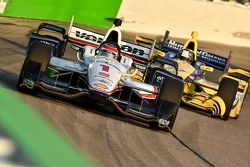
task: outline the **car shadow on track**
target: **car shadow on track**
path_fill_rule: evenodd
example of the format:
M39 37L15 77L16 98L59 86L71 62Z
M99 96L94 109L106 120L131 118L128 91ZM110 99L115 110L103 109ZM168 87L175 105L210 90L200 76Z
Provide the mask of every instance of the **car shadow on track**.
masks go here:
M18 78L18 74L13 73L2 69L0 67L0 84L9 89L17 91L16 90L16 85Z
M217 119L216 117L212 115L209 111L203 111L194 107L185 105L186 104L182 104L180 108L185 109L185 113L187 111L196 113L202 116L209 117L212 119L212 118Z
M83 109L102 116L107 117L135 125L143 128L150 129L157 131L159 131L158 130L150 128L148 125L134 120L124 117L123 116L118 114L115 109L112 108L96 102L95 102L93 106L93 99L92 101L88 98L86 98L86 97L73 100L64 99L60 97L44 93L39 93L36 97L42 99L46 99L60 103L65 103L70 106L80 108L78 109ZM18 78L18 74L13 73L2 69L0 69L0 84L9 89L13 91L17 91L16 86L16 85Z
M102 104L96 102L94 106L93 103L93 99L92 101L88 98L85 97L74 100L70 100L64 99L60 97L44 93L41 93L34 97L36 97L42 99L47 99L61 103L67 103L65 104L70 105L73 107L77 107L77 108L86 110L96 114L100 115L114 119L132 124L134 125L153 130L158 131L157 129L153 129L151 128L146 124L127 118L120 115L112 108ZM17 92L16 85L18 78L18 74L13 73L2 69L0 67L0 84L9 89ZM180 107L190 112L194 112L203 116L217 119L210 114L210 113L203 111L200 110L190 106L183 105Z
M4 43L8 43L15 46L16 47L20 48L21 49L26 49L26 46L23 45L19 43L12 40L6 39L8 38L0 37L0 41L3 41Z

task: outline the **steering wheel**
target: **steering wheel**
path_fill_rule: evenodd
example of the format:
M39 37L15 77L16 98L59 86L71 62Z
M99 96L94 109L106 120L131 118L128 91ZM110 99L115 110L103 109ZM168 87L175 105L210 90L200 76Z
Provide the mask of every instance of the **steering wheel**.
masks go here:
M110 47L110 49L109 48L105 50L109 50L113 51L111 49L112 49L116 50L112 52L115 52L117 49L118 54L116 58L115 59L120 62L121 58L121 51L120 46L116 43L112 41L104 41L104 43L103 41L95 51L95 55L97 55L100 50L101 49L106 46Z

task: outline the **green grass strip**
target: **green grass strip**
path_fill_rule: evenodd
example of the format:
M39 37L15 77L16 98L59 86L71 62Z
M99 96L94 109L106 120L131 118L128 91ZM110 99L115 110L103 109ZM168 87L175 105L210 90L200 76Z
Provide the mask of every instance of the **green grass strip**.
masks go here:
M37 19L48 20L53 20L66 22L70 22L73 14L75 17L75 22L81 24L85 24L98 26L105 27L109 27L113 24L107 19L116 17L120 7L122 0L8 0L6 8L3 16L9 16L16 17Z
M32 109L19 100L19 99L12 94L7 89L0 86L0 124L3 128L10 136L14 138L16 142L20 145L37 166L46 167L89 167L93 166L90 162L85 159L82 154L64 139L56 130L51 127L49 123L42 118L38 112L32 111Z

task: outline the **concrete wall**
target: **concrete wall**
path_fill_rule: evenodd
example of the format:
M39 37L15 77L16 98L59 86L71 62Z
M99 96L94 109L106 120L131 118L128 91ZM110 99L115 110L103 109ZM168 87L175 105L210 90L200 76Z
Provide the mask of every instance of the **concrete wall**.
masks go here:
M157 35L163 35L166 29L170 30L170 36L181 38L189 38L191 31L198 31L199 35L198 40L208 41L241 46L250 46L250 8L242 8L232 5L219 4L205 0L154 0L98 0L8 0L7 6L3 15L8 16L29 18L64 21L69 22L73 14L75 15L75 22L77 23L100 26L108 27L112 25L111 18L118 17L123 18L124 22L122 26L123 30L139 33L145 33Z
M170 30L170 36L182 38L190 37L191 31L198 31L199 35L198 39L203 40L235 45L247 46L250 47L250 8L241 8L234 5L228 5L199 0L154 0L156 1L148 0L124 0L119 12L118 16L124 18L125 21L122 27L125 30L137 32L143 32L158 35L164 35L166 29Z

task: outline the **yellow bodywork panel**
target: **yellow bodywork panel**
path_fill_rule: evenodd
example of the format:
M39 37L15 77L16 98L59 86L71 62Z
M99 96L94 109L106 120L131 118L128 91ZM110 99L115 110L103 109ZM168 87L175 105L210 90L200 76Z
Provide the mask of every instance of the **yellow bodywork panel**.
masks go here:
M214 96L210 99L216 101L219 105L220 106L220 110L219 114L221 117L225 114L226 108L225 104L221 97L217 96Z
M142 82L144 82L143 76L144 76L142 72L138 70L137 70L136 74L131 76L130 75L131 79L136 80ZM136 68L131 68L129 72L132 74L136 71Z
M235 101L232 108L230 112L230 117L237 118L239 116L241 108L242 108L243 102L239 101Z
M184 85L184 93L186 94L190 94L194 93L194 91L196 87L197 86L191 83L187 83L187 81Z
M166 53L162 51L155 49L154 51L154 55L158 57L160 56L161 57L165 57Z
M200 69L204 71L213 72L214 68L212 67L202 65L201 64Z
M235 69L229 68L228 70L228 74L238 73L242 75L244 75L250 78L250 72L240 69Z
M201 79L203 80L196 80L195 83L196 83L203 86L208 87L215 90L218 90L219 86L219 85L213 82L211 82L207 80Z
M209 88L203 87L201 85L201 89L206 93L210 95L214 95L218 92L217 91Z
M212 115L218 115L222 117L225 114L226 108L224 101L218 96L209 96L195 95L189 100L188 100L184 97L182 98L184 102L195 107L197 107L203 110L210 110L212 113Z

